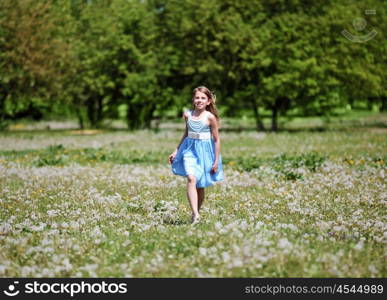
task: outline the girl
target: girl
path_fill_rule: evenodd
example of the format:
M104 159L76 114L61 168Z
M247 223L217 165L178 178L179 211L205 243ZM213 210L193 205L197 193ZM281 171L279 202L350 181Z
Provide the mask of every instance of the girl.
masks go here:
M220 141L218 128L219 118L217 110L215 105L216 97L208 88L203 86L193 89L193 110L183 114L186 124L185 131L176 150L169 156L169 163L172 164L172 170L175 175L187 176L187 195L192 211L192 223L195 224L199 222L200 218L199 212L204 200L205 195L204 188L214 184L217 181L223 180L224 176L220 151Z

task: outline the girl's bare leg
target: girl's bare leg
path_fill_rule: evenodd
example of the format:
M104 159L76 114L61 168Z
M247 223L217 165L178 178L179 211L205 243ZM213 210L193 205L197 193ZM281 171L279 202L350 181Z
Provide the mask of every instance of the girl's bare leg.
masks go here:
M193 217L199 217L198 204L198 194L196 188L196 178L192 175L188 175L187 178L188 178L187 185L187 195L192 211Z
M198 197L198 212L199 212L204 200L205 196L205 192L204 188L196 188Z

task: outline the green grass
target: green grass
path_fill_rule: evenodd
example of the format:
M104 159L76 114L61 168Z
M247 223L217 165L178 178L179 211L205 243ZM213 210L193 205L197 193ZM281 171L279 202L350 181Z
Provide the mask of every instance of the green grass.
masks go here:
M187 201L184 178L172 175L166 159L179 142L182 132L177 130L141 131L130 133L123 131L99 131L89 135L76 134L72 131L7 132L0 135L0 276L7 277L386 277L385 258L386 226L385 222L387 145L385 124L386 114L374 114L331 124L327 130L313 131L307 126L277 133L246 131L238 132L223 130L221 134L225 181L207 189L201 222L193 227L190 223L190 209Z

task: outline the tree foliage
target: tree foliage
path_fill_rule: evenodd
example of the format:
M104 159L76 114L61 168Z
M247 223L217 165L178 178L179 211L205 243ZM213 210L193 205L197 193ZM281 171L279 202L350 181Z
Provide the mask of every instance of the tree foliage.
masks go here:
M271 130L278 130L278 117L295 114L329 116L338 108L363 103L371 107L373 102L384 110L386 99L386 41L383 36L387 25L382 19L386 4L375 0L356 1L256 0L247 1L227 0L196 1L192 0L113 0L50 0L46 1L18 0L1 0L0 6L0 127L4 127L7 120L25 116L44 117L55 111L67 111L77 116L81 127L104 127L104 120L125 117L129 129L150 128L152 119L168 114L180 115L183 108L190 106L190 95L193 88L199 85L205 85L216 91L223 116L249 115L255 118L258 130L265 130L262 120L269 113L272 121ZM378 34L368 41L358 42L343 36L343 30L350 31L354 37L365 37L373 28ZM366 10L374 9L377 13L365 15Z
M39 1L27 0L21 1L1 0L0 5L0 106L1 125L8 118L32 114L38 118L44 111L49 109L58 96L64 78L70 74L69 70L72 63L72 53L69 41L69 28L66 16L66 6L57 6L54 1Z

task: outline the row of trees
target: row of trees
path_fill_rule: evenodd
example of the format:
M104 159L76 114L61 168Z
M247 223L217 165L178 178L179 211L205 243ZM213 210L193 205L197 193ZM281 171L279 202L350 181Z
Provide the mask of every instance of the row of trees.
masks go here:
M339 0L335 1L281 0L111 0L0 0L0 127L5 127L8 120L28 116L40 118L53 112L77 116L81 127L100 127L104 119L126 118L129 129L149 127L152 119L170 114L180 114L182 108L189 106L191 90L198 85L205 85L216 91L222 113L228 116L238 116L246 112L255 117L257 129L263 130L262 112L270 112L273 130L277 129L278 117L292 110L304 115L330 115L335 108L358 102L375 103L383 110L386 103L386 40L383 35L387 24L381 20L387 4L374 0ZM342 33L345 29L356 37L367 37L368 32L374 29L377 33L371 40L360 43L344 37ZM375 10L375 14L364 14L371 9Z

